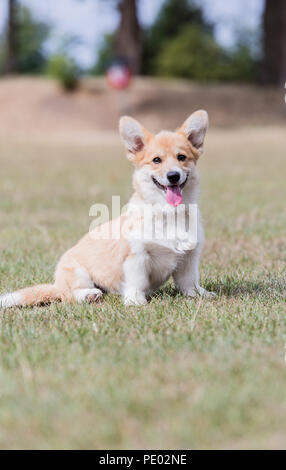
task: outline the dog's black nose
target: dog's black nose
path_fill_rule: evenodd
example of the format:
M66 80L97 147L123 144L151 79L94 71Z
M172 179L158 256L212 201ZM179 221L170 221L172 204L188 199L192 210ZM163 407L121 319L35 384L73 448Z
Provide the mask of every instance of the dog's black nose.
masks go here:
M170 183L175 184L179 181L180 177L180 173L176 171L171 171L167 173L167 179L168 179Z

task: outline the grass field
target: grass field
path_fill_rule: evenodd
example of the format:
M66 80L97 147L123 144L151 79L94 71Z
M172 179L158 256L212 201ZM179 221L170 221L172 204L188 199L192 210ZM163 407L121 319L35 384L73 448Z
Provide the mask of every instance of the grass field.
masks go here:
M206 242L201 268L202 285L218 293L218 299L187 301L168 283L146 307L124 307L118 296L108 296L98 305L55 305L31 309L13 309L1 313L0 370L0 448L286 448L286 406L285 229L286 220L285 207L285 128L259 128L210 131L205 154L200 161L202 180L201 206L205 222ZM50 282L58 257L87 231L90 223L89 208L95 202L111 203L111 195L120 194L124 204L131 193L130 177L132 170L117 139L98 142L30 141L0 139L0 201L1 293L35 283Z

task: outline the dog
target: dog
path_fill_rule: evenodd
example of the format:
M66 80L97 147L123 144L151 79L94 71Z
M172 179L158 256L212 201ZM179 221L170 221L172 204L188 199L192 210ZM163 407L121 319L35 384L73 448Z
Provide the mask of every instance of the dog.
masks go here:
M56 268L53 284L44 284L26 288L0 296L0 307L5 308L16 306L29 306L49 303L53 301L74 302L89 302L96 301L106 292L121 293L125 305L144 305L151 294L159 288L172 276L178 290L184 295L191 298L197 295L214 298L214 293L206 291L199 283L199 260L204 238L204 233L198 209L196 215L196 239L180 238L177 234L171 239L167 239L164 234L158 239L135 236L141 216L125 213L105 224L105 228L119 226L124 221L125 227L124 235L121 229L119 237L96 237L104 226L96 227L82 238L77 244L63 255ZM126 149L127 157L134 165L133 185L134 191L128 206L143 209L147 206L156 207L157 216L161 209L166 216L169 208L176 211L182 206L184 215L188 206L197 207L199 187L199 177L197 167L197 161L203 150L204 141L208 125L208 115L206 111L200 110L190 115L176 132L164 131L154 135L133 118L126 116L121 117L119 126L120 134ZM188 235L190 228L183 233Z

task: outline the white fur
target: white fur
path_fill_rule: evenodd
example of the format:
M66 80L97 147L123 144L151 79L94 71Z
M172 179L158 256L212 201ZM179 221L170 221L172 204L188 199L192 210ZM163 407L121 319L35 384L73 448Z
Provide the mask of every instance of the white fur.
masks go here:
M146 294L148 290L149 284L150 261L148 253L145 249L144 244L139 241L130 241L133 256L128 258L123 264L124 280L122 292L125 305L140 305L146 303Z
M93 301L97 300L101 295L102 297L102 292L100 289L94 288L80 288L82 289L77 289L73 291L73 295L76 301L80 303L84 302L85 301Z
M21 294L17 292L13 292L11 293L5 294L1 296L0 297L0 307L3 308L7 308L19 305L21 304L22 297L21 299Z
M208 292L199 285L199 259L204 239L204 233L198 209L197 214L197 239L195 244L192 238L183 240L178 237L174 239L158 239L147 240L130 238L130 241L133 257L127 259L124 264L124 282L122 292L125 305L140 305L146 303L146 297L166 282L170 276L173 276L177 288L185 295L191 297L196 295L211 296L216 295ZM147 201L162 205L162 211L166 211L166 203L164 195L150 180L150 175L144 166L143 169L135 171L135 181L140 185L140 190L144 196L144 201L132 199L131 204L144 205ZM199 178L195 164L191 169L188 182L183 191L183 202L186 206L197 203L199 188Z
M87 288L92 289L94 288L94 284L89 274L85 268L79 265L75 268L75 273L78 279L77 282L77 286L79 289L80 291L80 288Z

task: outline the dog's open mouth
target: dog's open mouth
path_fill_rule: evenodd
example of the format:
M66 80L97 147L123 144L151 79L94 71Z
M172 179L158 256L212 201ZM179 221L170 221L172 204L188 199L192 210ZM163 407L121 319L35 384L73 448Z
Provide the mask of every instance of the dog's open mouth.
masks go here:
M181 185L172 185L166 186L162 185L157 181L155 177L152 176L152 179L155 185L166 193L166 199L168 203L169 204L175 207L182 203L182 190L186 183L188 178L188 173L185 180Z

